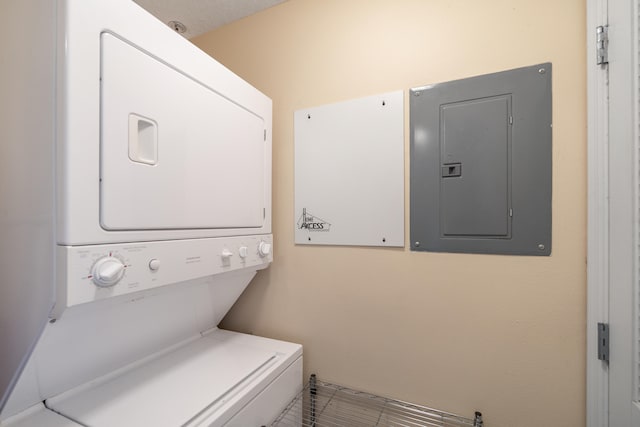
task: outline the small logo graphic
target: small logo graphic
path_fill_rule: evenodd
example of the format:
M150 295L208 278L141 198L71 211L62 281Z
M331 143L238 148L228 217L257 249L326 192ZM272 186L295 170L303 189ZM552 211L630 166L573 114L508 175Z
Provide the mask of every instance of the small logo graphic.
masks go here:
M307 208L303 208L303 212L298 221L297 224L298 229L305 229L309 231L321 231L326 232L330 231L331 224L307 212Z

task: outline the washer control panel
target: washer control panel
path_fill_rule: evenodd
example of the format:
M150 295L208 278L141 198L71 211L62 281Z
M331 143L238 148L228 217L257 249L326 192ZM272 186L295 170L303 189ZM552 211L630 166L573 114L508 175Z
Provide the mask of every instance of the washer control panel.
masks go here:
M83 246L59 246L59 259L66 274L68 307L97 300L154 288L174 283L241 269L251 268L257 270L266 268L272 261L272 235L266 235L133 243Z

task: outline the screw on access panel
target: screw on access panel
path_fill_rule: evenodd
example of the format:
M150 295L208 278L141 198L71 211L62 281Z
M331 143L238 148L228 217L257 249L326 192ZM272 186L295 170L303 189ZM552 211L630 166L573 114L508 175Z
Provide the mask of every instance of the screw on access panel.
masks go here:
M545 245L543 244L538 244L538 248L539 250L543 250L545 249Z

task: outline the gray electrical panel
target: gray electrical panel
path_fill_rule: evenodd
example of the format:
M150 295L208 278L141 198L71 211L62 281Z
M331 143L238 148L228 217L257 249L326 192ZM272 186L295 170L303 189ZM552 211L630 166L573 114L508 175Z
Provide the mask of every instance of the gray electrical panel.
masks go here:
M552 133L552 67L550 62L533 66L427 86L410 90L411 165L410 192L411 249L421 251L530 255L551 255Z

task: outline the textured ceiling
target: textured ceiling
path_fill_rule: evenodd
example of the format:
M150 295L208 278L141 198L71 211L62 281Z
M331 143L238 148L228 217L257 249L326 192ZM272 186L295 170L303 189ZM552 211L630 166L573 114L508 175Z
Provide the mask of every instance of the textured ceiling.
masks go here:
M186 26L186 32L182 35L187 38L191 38L226 24L253 14L283 2L287 0L133 0L163 22L178 21Z

